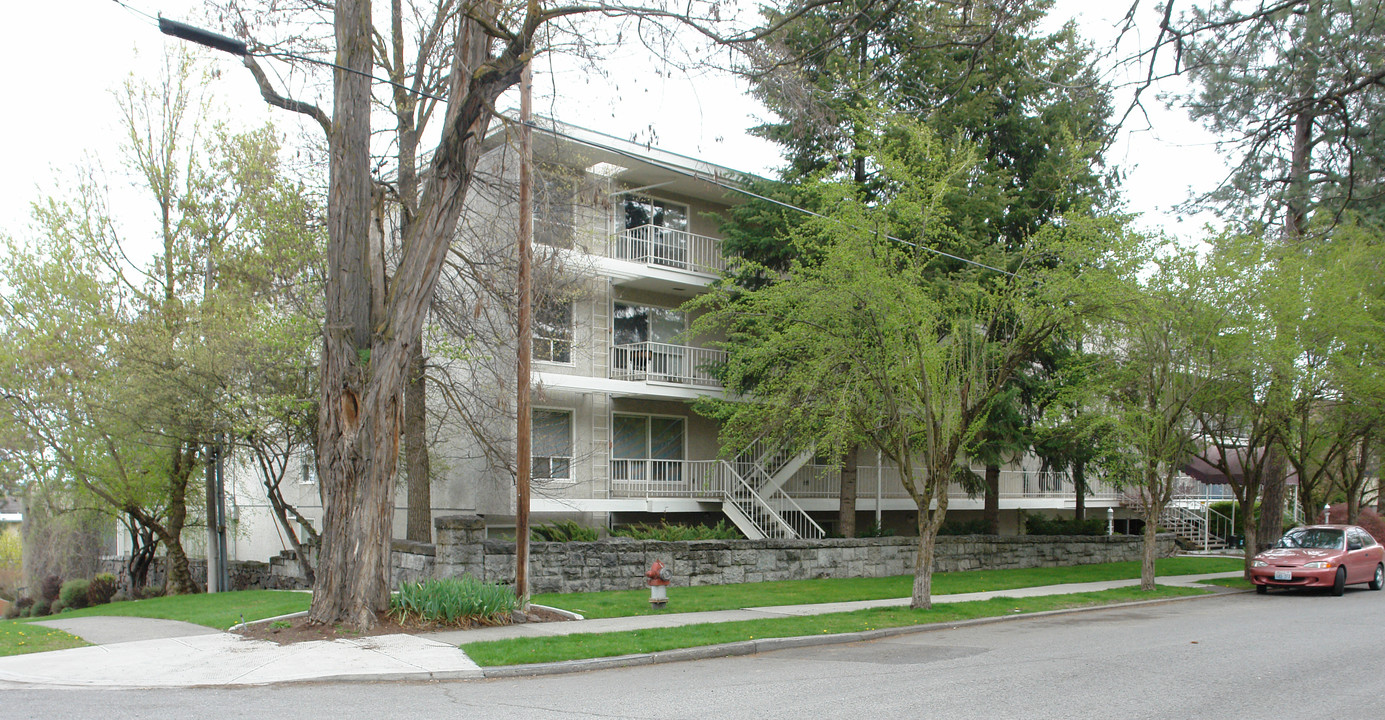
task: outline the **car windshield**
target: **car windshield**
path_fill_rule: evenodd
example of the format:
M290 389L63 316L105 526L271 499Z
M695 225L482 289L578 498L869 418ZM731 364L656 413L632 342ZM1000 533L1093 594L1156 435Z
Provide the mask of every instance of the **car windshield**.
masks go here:
M1339 549L1343 546L1343 534L1342 530L1314 528L1315 529L1300 529L1289 532L1275 546L1283 548Z

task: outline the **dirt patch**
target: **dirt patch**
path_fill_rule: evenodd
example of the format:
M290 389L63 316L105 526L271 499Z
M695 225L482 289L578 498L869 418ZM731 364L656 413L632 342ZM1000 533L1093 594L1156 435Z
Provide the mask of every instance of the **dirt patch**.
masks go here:
M476 623L457 625L446 625L434 623L412 623L402 624L387 614L381 613L376 616L376 623L369 631L359 632L339 626L329 626L310 624L306 617L270 622L253 623L236 633L249 638L274 642L282 645L308 641L326 641L396 634L421 634L435 632L461 630L495 626ZM557 622L569 620L566 616L542 608L534 608L527 614L525 622Z

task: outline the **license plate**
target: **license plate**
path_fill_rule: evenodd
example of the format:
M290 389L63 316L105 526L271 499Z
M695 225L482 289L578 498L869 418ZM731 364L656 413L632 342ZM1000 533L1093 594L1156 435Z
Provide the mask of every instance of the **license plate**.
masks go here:
M1292 571L1284 571L1275 571L1274 576L1275 581L1289 581L1293 579Z

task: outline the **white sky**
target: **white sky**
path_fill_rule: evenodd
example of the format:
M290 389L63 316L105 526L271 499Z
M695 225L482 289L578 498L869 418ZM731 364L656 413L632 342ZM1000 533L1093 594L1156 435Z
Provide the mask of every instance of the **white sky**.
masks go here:
M110 0L49 0L45 2L10 2L2 12L7 38L0 46L0 67L7 67L7 111L0 114L0 137L5 138L7 169L0 176L0 233L27 234L30 203L71 183L72 169L89 157L105 167L126 224L138 228L150 217L118 176L120 132L113 92L129 77L156 79L167 41L150 22ZM771 176L780 162L776 148L744 133L767 114L733 80L713 77L690 79L676 72L659 74L653 62L632 49L611 59L621 69L622 87L616 92L604 79L545 81L544 67L536 66L537 93L559 86L561 97L536 100L536 111L571 123L622 137L656 138L659 147L738 169ZM1126 171L1124 189L1129 209L1142 213L1142 225L1186 237L1195 236L1204 217L1186 221L1172 214L1173 206L1188 198L1189 188L1208 189L1226 173L1205 132L1186 120L1181 111L1156 108L1151 131L1135 120L1138 132L1126 132L1112 149L1108 159ZM201 53L206 68L220 72L211 82L215 115L246 127L270 121L289 132L301 125L298 116L266 107L247 73L231 56ZM1097 41L1109 37L1114 15L1129 5L1101 0L1059 0L1055 17L1078 17L1082 32ZM123 0L128 6L200 25L201 0Z

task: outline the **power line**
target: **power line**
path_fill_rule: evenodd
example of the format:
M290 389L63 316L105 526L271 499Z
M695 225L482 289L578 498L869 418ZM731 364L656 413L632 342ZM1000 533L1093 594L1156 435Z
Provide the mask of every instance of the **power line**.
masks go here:
M113 0L119 5L156 21L162 33L239 56L289 58L330 67L369 78L376 82L387 84L414 94L441 102L447 102L446 98L428 93L364 72L329 62L289 53L251 53L246 42L190 25L162 17L154 18L118 0ZM543 128L532 122L525 122L528 127L607 151L621 156L655 165L665 170L701 181L738 193L812 216L837 223L854 230L862 229L844 222L792 204L758 194L722 180L715 174L708 176L612 146L573 136L554 128ZM886 234L886 239L935 255L1012 277L1016 274L1000 268Z

